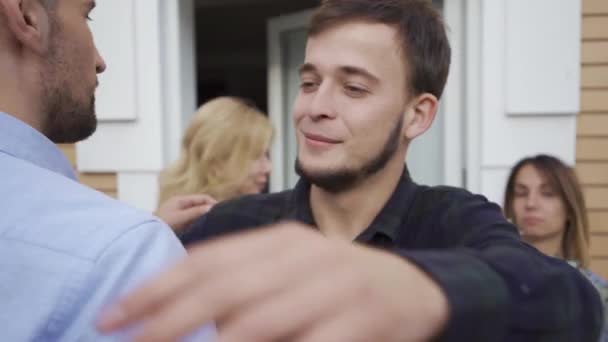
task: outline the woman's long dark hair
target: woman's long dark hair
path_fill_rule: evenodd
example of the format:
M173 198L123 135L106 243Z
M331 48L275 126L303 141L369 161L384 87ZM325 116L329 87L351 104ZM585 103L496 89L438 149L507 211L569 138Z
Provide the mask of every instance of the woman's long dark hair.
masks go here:
M544 177L546 182L550 184L560 197L566 209L567 221L561 247L563 259L577 261L580 267L589 268L589 226L585 203L580 184L574 170L556 157L541 154L536 156L523 159L513 167L509 176L505 193L504 204L505 216L516 224L513 204L516 178L521 168L527 165L532 165Z

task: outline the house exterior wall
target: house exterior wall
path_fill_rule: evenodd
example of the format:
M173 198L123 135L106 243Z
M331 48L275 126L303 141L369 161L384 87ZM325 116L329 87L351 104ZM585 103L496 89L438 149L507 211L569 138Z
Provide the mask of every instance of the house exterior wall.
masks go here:
M577 124L576 169L583 187L590 220L591 238L592 269L608 278L608 0L583 0L582 20L581 101L580 113Z
M117 198L141 209L153 210L157 207L158 175L168 162L175 159L179 150L180 137L189 117L195 110L196 71L194 60L194 2L190 0L105 0L94 12L95 21L90 24L98 49L108 65L107 70L99 76L99 86L97 94L97 110L99 122L97 132L90 138L76 145L75 156L78 170L83 173L99 173L115 175Z

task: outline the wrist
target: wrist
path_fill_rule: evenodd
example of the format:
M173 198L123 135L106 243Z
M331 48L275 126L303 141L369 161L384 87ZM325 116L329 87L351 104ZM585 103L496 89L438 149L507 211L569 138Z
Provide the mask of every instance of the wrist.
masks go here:
M425 340L433 339L439 337L446 328L449 320L450 312L449 304L447 296L438 283L428 274L412 263L399 257L400 261L405 264L405 268L402 273L403 276L401 284L411 284L407 287L408 291L400 291L403 295L399 302L404 309L404 317L423 328L426 332L421 334Z

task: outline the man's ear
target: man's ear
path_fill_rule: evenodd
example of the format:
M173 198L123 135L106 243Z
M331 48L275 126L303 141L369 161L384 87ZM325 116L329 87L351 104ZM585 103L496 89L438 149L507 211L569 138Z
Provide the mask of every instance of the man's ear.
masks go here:
M410 141L428 130L433 122L435 118L438 107L438 100L433 94L425 93L414 98L412 104L404 115L404 119L403 134L406 139Z
M48 41L50 26L49 13L39 0L0 0L0 11L4 16L3 20L9 33L19 45L38 54L43 54L48 46Z

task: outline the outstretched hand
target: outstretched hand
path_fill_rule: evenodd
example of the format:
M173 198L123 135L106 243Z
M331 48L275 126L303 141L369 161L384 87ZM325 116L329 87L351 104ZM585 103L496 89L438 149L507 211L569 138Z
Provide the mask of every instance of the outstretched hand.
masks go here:
M136 341L166 341L179 339L201 326L215 322L218 328L219 341L375 341L396 342L429 340L437 336L446 324L448 313L447 299L436 283L423 272L403 258L381 251L346 242L327 239L312 228L293 223L286 223L248 233L235 235L201 244L191 249L188 257L173 268L119 302L102 317L98 326L101 331L108 333L139 322L143 324L142 334Z

